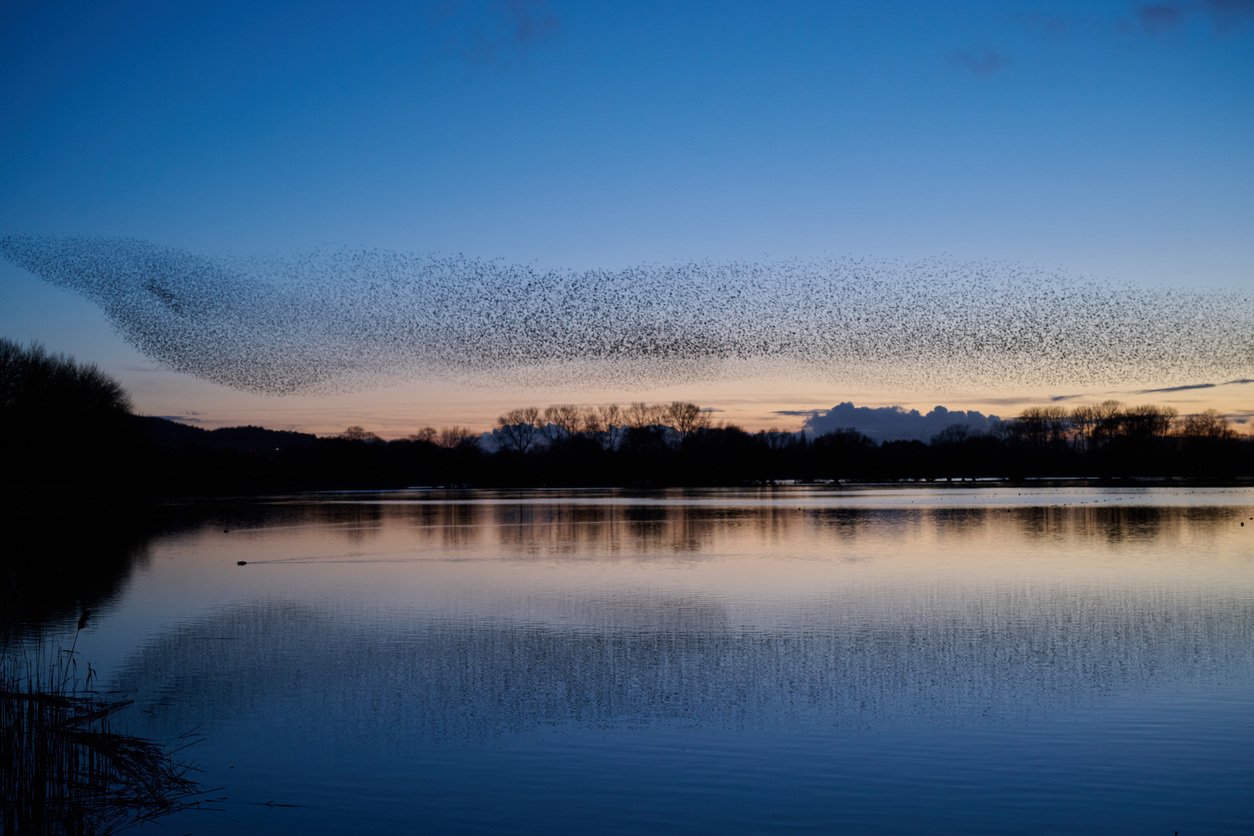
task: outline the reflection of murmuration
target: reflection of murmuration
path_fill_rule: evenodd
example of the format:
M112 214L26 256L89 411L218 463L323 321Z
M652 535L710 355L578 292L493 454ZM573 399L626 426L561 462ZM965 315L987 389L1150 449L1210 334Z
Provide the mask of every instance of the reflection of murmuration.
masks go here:
M594 599L571 612L582 627L563 628L496 617L386 622L363 627L330 613L278 602L238 608L173 630L145 647L128 665L121 687L144 683L142 710L159 731L232 721L295 733L414 747L468 741L559 724L623 726L675 722L727 728L768 728L809 723L834 728L1010 722L1099 702L1103 696L1178 683L1254 676L1254 601L1163 591L1098 594L1082 589L1022 589L974 601L886 595L838 599L787 629L737 627L713 599L634 596L616 608Z
M129 343L168 367L240 389L277 393L358 389L399 377L530 384L651 385L783 373L831 382L889 385L1128 385L1238 378L1248 373L1254 353L1254 305L1242 294L1117 287L1013 264L843 259L653 265L617 270L543 270L495 261L372 251L341 251L265 259L213 258L133 239L69 238L11 235L0 239L0 254L53 284L75 290L100 306Z

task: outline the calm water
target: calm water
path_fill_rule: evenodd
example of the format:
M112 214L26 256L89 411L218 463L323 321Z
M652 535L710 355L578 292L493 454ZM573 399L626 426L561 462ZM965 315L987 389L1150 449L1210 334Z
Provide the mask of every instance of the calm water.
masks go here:
M762 833L1249 833L1254 820L1254 490L919 490L765 492L446 494L417 492L299 497L225 512L148 541L78 636L76 649L108 685L132 691L127 730L171 743L192 729L205 737L191 752L206 786L222 788L216 810L181 813L154 829L176 833ZM67 615L45 633L68 646L76 617Z

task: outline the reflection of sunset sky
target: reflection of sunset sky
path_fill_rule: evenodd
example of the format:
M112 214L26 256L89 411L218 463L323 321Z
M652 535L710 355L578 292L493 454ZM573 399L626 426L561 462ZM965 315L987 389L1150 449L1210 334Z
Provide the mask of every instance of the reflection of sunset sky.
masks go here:
M1158 595L1168 588L1193 596L1248 594L1250 529L1237 523L1253 514L1250 491L1214 489L1182 494L1157 491L1036 490L1028 497L1006 489L895 490L674 493L667 499L565 495L548 500L432 501L432 494L385 494L377 499L279 506L247 518L222 518L195 530L154 541L143 578L130 593L144 601L126 606L160 620L198 617L184 610L187 589L198 589L212 609L262 599L303 599L333 588L343 617L411 617L480 618L601 629L627 629L647 613L667 613L668 620L717 611L720 622L765 627L793 620L799 609L821 623L834 617L893 621L906 609L919 618L963 612L974 600L1051 606L1070 597Z
M350 688L391 688L401 680L447 704L437 719L400 720L402 705L388 711L418 736L492 732L475 715L508 724L555 721L586 697L591 717L619 709L579 689L600 687L597 672L608 664L645 690L617 695L627 716L645 722L680 698L688 715L753 725L840 710L871 722L970 712L973 700L997 713L1056 710L1059 699L1086 701L1107 689L1196 677L1207 664L1226 677L1246 669L1252 608L1248 531L1237 522L1254 514L1250 490L1112 492L1042 489L1028 502L1015 491L906 490L671 493L663 498L564 494L545 501L495 497L448 502L419 494L258 507L152 540L145 565L76 645L99 666L116 671L139 666L150 693L167 693L149 680L169 680L175 707L196 704L217 717L256 687L301 692L292 682L312 674L327 687L355 665ZM256 665L270 672L251 684L237 671ZM1206 660L1198 660L1193 643L1202 634L1210 644ZM784 684L795 675L807 684L797 693ZM529 684L492 694L516 677ZM167 709L156 703L145 712L159 720ZM719 689L741 695L731 704Z
M615 270L638 265L841 257L995 263L1137 287L1251 292L1254 111L1247 92L1254 77L1254 17L1247 4L1180 4L1172 16L1150 15L1149 6L1065 4L1052 14L982 3L719 7L603 6L552 1L361 10L160 7L142 10L89 4L29 5L0 12L1 153L6 161L0 200L0 233L133 237L211 255L284 254L326 247L455 254L546 269ZM244 393L165 370L124 343L92 305L6 262L0 264L0 334L94 361L123 382L142 413L178 416L208 426L248 423L329 433L357 423L390 438L430 423L487 427L504 409L529 404L687 399L721 410L714 417L748 426L796 429L801 419L778 413L853 404L972 409L1005 416L1060 396L1066 405L1108 398L1237 413L1249 409L1249 385L1143 393L1138 390L1227 382L1179 376L1127 386L1014 381L1013 385L879 385L874 379L821 381L778 375L648 386L609 379L584 387L534 387L509 377L474 386L418 381L340 394L269 396Z

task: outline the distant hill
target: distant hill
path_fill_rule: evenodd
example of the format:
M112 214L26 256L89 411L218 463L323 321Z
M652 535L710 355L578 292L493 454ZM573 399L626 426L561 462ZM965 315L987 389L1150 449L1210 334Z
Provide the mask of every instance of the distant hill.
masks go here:
M186 450L194 449L228 451L257 455L297 448L311 447L317 439L313 434L281 430L274 430L253 426L232 427L207 430L164 418L151 416L137 416L136 420L150 443L159 449Z

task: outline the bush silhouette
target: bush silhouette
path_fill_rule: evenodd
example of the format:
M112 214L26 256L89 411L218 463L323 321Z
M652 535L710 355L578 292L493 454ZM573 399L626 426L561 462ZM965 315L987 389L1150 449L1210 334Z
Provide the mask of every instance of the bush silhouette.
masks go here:
M0 339L0 451L7 465L9 489L23 482L67 483L110 481L122 471L134 441L129 399L121 386L93 365L79 363L63 355L49 353L37 343L25 348L9 339Z

